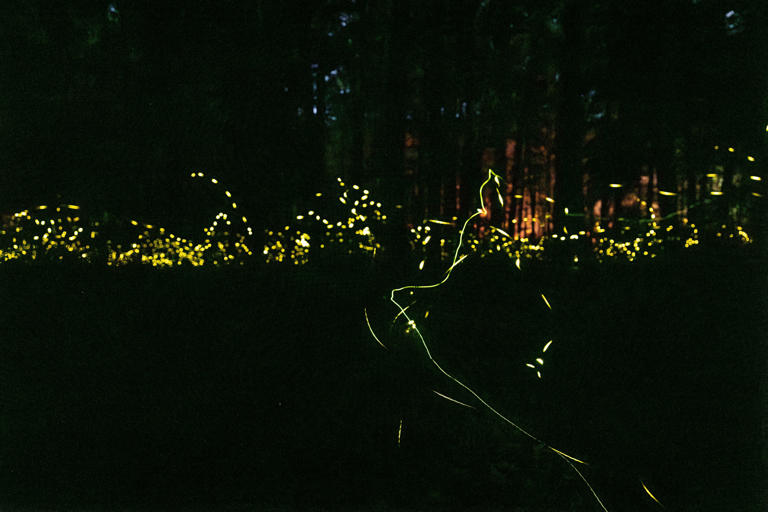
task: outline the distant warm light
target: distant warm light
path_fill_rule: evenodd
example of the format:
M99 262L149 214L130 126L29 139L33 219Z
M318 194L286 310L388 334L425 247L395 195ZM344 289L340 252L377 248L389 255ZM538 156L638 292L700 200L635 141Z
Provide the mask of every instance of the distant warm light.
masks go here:
M759 176L755 175L751 175L750 178L751 180L756 181L760 181L763 179Z
M732 147L728 147L728 151L732 153L736 150Z
M67 204L66 207L73 210L79 210L80 208L81 207L77 205Z
M719 145L715 145L714 148L714 150L719 150Z
M750 155L751 156L747 156L747 160L750 162L754 162L755 160L755 158L754 157Z
M718 174L714 173L710 173L706 174L706 177L711 178L717 178L718 176Z
M564 212L567 216L569 213L569 208L567 207L564 208Z
M719 191L711 191L710 194L714 196L719 196L723 195L723 192Z
M621 184L615 183L610 183L609 186L611 188L621 188L622 186Z
M662 190L659 190L659 194L665 196L673 196L677 195L676 193Z
M545 199L547 202L553 203L555 202L554 199L548 196L546 196Z

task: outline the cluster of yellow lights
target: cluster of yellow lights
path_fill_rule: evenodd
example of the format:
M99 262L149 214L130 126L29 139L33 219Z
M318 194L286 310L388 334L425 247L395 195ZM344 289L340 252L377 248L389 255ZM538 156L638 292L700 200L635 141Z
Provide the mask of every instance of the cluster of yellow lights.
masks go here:
M290 262L296 265L303 265L309 261L310 235L299 230L298 229L291 231L290 226L285 226L283 230L277 231L267 231L268 243L264 246L263 253L266 263L273 263Z
M340 248L348 254L361 253L374 257L381 247L375 235L377 227L387 221L387 215L382 212L382 204L372 199L370 191L355 184L348 186L341 178L337 178L339 192L333 203L342 204L340 213L332 218L323 214L318 210L312 209L296 216L296 221L302 225L301 229L286 226L281 230L266 230L266 241L262 252L267 263L285 262L300 265L308 262L311 247L310 240L316 249L324 250L333 247ZM316 193L315 197L322 201L324 197L323 193Z
M722 224L717 232L715 236L718 238L729 239L734 241L740 244L751 244L754 240L743 230L742 226L737 225L732 229L729 230L729 226Z
M525 260L543 260L556 244L562 244L567 250L553 250L554 254L570 254L570 263L579 264L579 254L591 253L598 262L619 261L634 262L656 258L666 249L677 247L690 248L700 243L699 228L685 218L678 224L666 223L656 215L651 207L650 218L640 222L640 229L627 226L609 231L598 222L589 230L581 230L572 234L564 227L561 234L556 234L533 241L525 237L515 239L499 228L490 225L490 231L482 236L473 233L464 235L465 248L483 258L495 254L505 255L519 267ZM430 220L410 230L412 251L422 252L418 270L424 270L430 257L444 261L448 260L454 247L450 238L436 236L435 231L429 224L436 221ZM734 226L730 232L723 228L718 236L734 239L743 244L751 244L752 238L739 226ZM439 246L439 253L428 250L433 243ZM680 216L674 213L668 219Z
M481 258L495 254L503 254L515 261L518 267L521 260L540 259L544 253L544 245L547 237L534 241L526 237L514 238L505 231L494 226L489 226L490 233L485 233L481 235L474 233L465 233L464 242L467 248L472 253L478 254ZM420 264L420 271L424 268L433 246L439 246L439 253L433 253L441 262L450 259L454 247L452 237L437 235L431 224L455 226L455 217L453 222L448 222L431 219L425 221L420 225L410 229L410 241L411 249L417 252L421 252L423 257Z
M65 204L57 206L40 205L32 210L24 210L13 214L0 230L0 240L6 242L0 246L0 261L19 260L61 260L72 258L89 262L104 261L109 267L135 263L163 267L171 267L187 263L194 266L226 264L236 262L243 263L244 258L253 255L246 242L246 235L232 230L233 213L219 212L209 227L203 228L203 239L195 241L167 232L165 228L133 220L117 223L134 238L130 241L121 243L102 237L100 233L105 227L98 221L84 221L74 213L81 210L80 205ZM252 231L242 215L238 220L250 235ZM203 172L192 173L192 178L203 178ZM231 199L231 193L226 190L225 195ZM211 183L218 184L218 180L211 178ZM232 210L236 209L236 204L232 202Z
M625 239L620 241L613 237L603 236L606 231L599 223L595 224L592 237L593 249L596 259L600 262L621 259L632 262L641 259L651 259L656 258L664 244L668 244L680 238L675 230L675 225L669 224L663 229L653 207L649 207L650 220L643 234L632 233L631 226L624 226L622 235ZM683 225L688 227L683 247L687 248L699 243L698 228L693 224L688 225L687 219L683 219Z
M5 243L5 247L0 247L0 262L15 260L31 260L46 259L63 260L67 258L77 257L87 259L93 251L93 242L95 232L82 225L80 217L73 212L80 210L78 205L65 204L50 208L46 205L39 206L32 211L26 209L12 214L9 219L0 229L0 237ZM49 216L43 214L47 209Z

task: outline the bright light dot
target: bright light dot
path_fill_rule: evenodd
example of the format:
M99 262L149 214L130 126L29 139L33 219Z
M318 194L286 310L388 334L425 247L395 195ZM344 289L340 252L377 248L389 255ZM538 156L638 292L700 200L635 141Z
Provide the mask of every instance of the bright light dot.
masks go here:
M609 187L614 188L620 188L623 186L620 184L616 183L613 183L609 184Z
M234 201L232 204L232 208L235 209L237 208L237 205Z
M762 179L761 177L756 175L752 175L751 177L750 175L750 179L754 181L761 181Z
M419 270L423 270L425 264L425 260L422 260L419 265Z
M732 147L728 147L728 151L730 152L734 152L736 150Z
M537 358L536 361L541 365L545 364L544 363L544 362L542 358Z
M754 157L750 155L751 156L747 156L747 160L754 163L755 159Z
M214 184L218 184L218 182L216 178L211 178L211 182Z

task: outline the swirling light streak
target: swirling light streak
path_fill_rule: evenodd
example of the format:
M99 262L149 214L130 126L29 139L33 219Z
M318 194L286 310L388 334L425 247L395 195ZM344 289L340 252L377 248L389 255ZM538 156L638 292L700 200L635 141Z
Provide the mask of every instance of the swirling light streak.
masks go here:
M607 512L607 510L599 496L584 475L573 463L585 464L587 463L551 446L510 419L491 405L473 389L446 370L442 366L433 356L426 340L414 319L410 317L403 306L396 300L396 294L405 291L412 292L418 290L437 288L446 282L457 265L466 258L466 254L459 256L467 226L477 216L486 214L487 210L483 207L467 218L459 233L458 241L452 262L441 281L428 285L408 285L393 289L390 294L390 301L396 306L399 311L398 315L402 315L405 319L410 331L415 333L429 360L438 371L450 380L469 393L490 412L528 438L546 447L567 463L580 477L602 509ZM492 180L499 184L501 178L489 168L488 177L481 185L479 193L480 197L480 204L484 204L483 190Z

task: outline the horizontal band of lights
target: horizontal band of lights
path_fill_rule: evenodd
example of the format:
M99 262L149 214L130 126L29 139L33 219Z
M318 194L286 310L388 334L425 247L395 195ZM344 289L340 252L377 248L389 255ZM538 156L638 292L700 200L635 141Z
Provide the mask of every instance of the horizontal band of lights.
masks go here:
M163 227L133 219L112 221L109 232L127 232L131 241L122 236L119 241L104 238L105 222L89 218L78 204L41 205L5 216L0 227L0 262L14 260L63 260L73 258L89 262L104 262L108 265L141 264L164 267L187 263L194 266L233 264L243 264L254 255L248 238L253 235L253 230L231 192L216 178L194 170L189 177L210 184L225 206L194 240L168 233ZM703 238L696 225L687 219L689 211L725 200L728 194L722 188L723 170L706 174L705 199L661 217L643 200L636 198L638 210L650 213L649 218L630 219L593 217L595 223L571 234L566 228L534 239L511 228L522 223L538 224L551 221L551 216L510 218L509 232L492 225L483 233L465 233L464 241L469 251L482 257L498 254L506 255L518 268L527 260L544 260L551 247L553 254L565 254L567 262L578 265L591 258L601 262L620 260L632 262L655 258L668 248L698 246ZM381 234L388 217L382 204L372 199L372 193L356 184L348 185L338 177L338 196L317 192L314 199L327 202L294 217L297 225L264 230L265 241L258 259L270 263L306 264L311 256L330 249L331 254L361 254L374 259L382 248ZM435 260L449 261L456 244L449 232L458 225L457 217L446 219L427 219L409 229L409 241L420 270L426 270ZM716 238L749 245L753 239L737 221L717 232ZM746 175L753 185L743 193L752 201L764 200L763 178L753 172ZM658 190L659 197L679 198L682 191ZM585 212L572 212L566 207L562 210L568 218L585 217ZM754 155L745 155L749 168L759 159ZM727 146L727 153L741 159L734 146ZM557 199L546 195L543 200L555 207ZM329 202L343 209L332 215ZM495 196L501 206L504 200L498 187ZM608 185L614 188L624 188L619 182ZM522 194L514 194L514 199L523 199Z
M253 254L246 240L253 234L246 217L235 213L238 205L231 199L232 195L227 189L223 195L228 199L226 208L217 213L210 226L203 228L201 238L193 240L170 233L163 227L133 219L87 218L82 207L75 204L41 205L12 214L0 229L0 262L15 260L78 261L118 266L129 264L143 264L155 267L171 267L186 264L197 267L207 265L244 264L244 260ZM107 233L121 233L121 242L106 237ZM202 172L192 172L192 179L205 177ZM210 184L219 185L217 178L210 178Z

